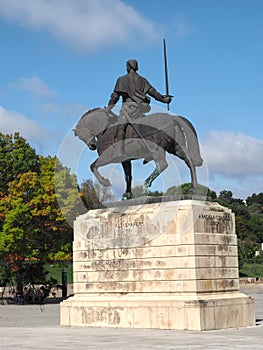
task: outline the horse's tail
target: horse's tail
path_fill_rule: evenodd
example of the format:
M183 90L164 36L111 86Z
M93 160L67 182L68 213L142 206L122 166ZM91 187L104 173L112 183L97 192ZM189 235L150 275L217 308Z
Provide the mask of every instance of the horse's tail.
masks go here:
M192 124L189 120L184 117L180 116L177 116L176 121L179 123L180 127L185 135L186 147L188 155L193 164L193 165L198 167L202 165L203 164L203 160L201 157L199 144L197 134Z

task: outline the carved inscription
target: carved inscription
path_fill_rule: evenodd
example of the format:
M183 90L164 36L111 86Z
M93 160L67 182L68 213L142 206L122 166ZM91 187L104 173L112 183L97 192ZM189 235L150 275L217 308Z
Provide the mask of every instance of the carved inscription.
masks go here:
M199 218L213 220L223 220L230 221L231 219L231 215L228 213L223 213L223 215L206 214L199 214Z
M139 245L144 243L147 240L145 236L145 220L147 221L147 215L145 219L144 215L129 214L115 215L110 215L106 218L101 218L99 222L94 223L90 222L88 228L86 237L94 243L99 244L106 246L110 246L119 247Z
M145 223L141 220L143 219L137 220L139 219L135 220L130 216L125 216L120 218L119 218L115 224L115 227L120 228L129 228L143 226L144 224Z
M203 223L204 229L205 232L218 233L231 233L233 230L233 224L232 217L230 213L219 213L215 214L203 213L199 215L199 220L200 218Z

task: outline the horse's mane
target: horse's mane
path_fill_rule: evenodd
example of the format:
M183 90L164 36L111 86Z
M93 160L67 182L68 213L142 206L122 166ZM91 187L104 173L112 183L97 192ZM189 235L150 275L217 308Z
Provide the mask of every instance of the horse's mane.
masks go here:
M90 110L89 110L83 114L79 121L80 121L85 117L93 112L97 110L98 110L102 109L98 107L94 108Z

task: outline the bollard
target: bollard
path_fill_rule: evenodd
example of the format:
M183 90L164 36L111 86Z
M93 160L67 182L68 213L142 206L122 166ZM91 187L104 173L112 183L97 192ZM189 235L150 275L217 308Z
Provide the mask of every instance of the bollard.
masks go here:
M62 296L63 298L67 297L67 270L68 269L64 268L62 270Z

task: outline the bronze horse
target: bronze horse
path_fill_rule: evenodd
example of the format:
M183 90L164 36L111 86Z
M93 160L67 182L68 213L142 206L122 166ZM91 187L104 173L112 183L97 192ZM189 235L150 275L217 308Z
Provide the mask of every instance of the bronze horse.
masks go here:
M145 181L144 186L145 194L147 192L152 183L168 166L165 157L166 151L184 160L190 171L192 188L195 189L197 185L196 167L201 166L203 162L200 154L200 150L197 135L193 126L187 119L181 116L176 116L165 113L156 113L138 118L127 124L125 136L125 141L118 140L117 134L117 129L120 125L118 121L118 116L106 108L97 108L87 112L81 117L74 130L76 136L86 143L91 150L97 150L99 157L89 166L100 184L107 186L111 185L109 179L103 177L98 170L99 167L112 163L122 163L125 174L126 190L124 197L128 199L132 197L131 189L132 173L131 160L138 159L144 159L144 164L152 160L155 162L156 168Z

